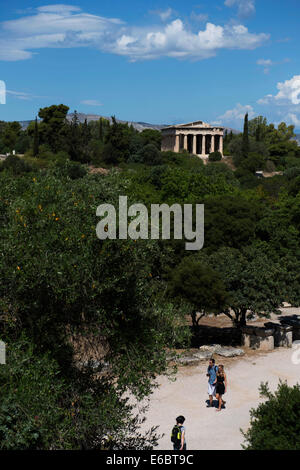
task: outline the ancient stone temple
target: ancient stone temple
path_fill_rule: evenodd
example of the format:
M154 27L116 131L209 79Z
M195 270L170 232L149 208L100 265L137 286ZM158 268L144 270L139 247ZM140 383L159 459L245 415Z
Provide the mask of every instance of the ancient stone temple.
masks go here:
M162 145L161 150L166 151L170 150L177 153L181 152L185 150L192 154L197 155L202 158L207 158L211 152L218 151L223 155L223 145L224 127L220 126L213 126L202 121L198 121L189 123L165 127L161 130L162 134Z

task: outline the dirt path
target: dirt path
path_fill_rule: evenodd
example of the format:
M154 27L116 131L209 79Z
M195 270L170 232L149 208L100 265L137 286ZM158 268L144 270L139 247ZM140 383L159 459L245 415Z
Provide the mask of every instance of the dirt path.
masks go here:
M193 450L218 449L223 450L240 449L243 438L239 428L246 430L249 424L249 410L261 401L258 390L260 383L268 381L271 389L276 389L279 379L287 380L289 385L293 385L300 381L300 365L293 364L291 358L294 350L279 348L269 353L252 355L234 359L224 363L229 382L228 392L225 399L227 401L226 408L219 413L213 408L206 408L207 391L206 362L201 362L199 366L186 366L179 369L176 382L170 382L166 377L158 377L159 388L152 395L145 425L147 429L154 425L159 425L158 433L166 433L160 441L157 449L171 449L170 435L175 417L181 414L186 417L186 428L188 449ZM216 359L220 364L220 359Z

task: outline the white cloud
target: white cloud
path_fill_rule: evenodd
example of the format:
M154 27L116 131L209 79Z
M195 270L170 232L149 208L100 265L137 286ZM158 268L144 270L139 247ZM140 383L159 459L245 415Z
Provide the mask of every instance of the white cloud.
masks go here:
M219 26L212 23L207 23L205 29L195 33L187 29L184 24L179 18L166 25L163 29L151 31L152 30L134 30L130 36L124 35L113 44L107 47L113 53L129 56L131 60L148 59L153 59L164 56L179 58L190 58L198 60L208 58L216 55L217 51L221 49L253 49L259 46L268 39L268 35L264 34L251 34L246 27L242 25ZM130 40L124 44L124 38L130 37Z
M290 59L286 58L284 60L275 62L269 59L258 59L256 63L264 67L264 72L265 74L269 73L271 67L277 65L284 64L290 61Z
M37 10L43 12L48 12L63 13L68 12L79 11L82 9L79 7L70 5L60 4L52 4L54 5L49 5L38 7Z
M300 75L294 75L291 79L284 82L280 82L277 84L277 88L279 91L276 95L268 94L263 98L257 101L258 104L293 105L300 105Z
M170 19L171 15L172 17L174 13L175 14L174 10L172 8L168 8L165 10L155 10L150 12L150 13L158 15L162 21L166 21L166 20Z
M236 127L240 128L246 114L248 113L248 115L249 119L254 118L255 114L253 107L250 105L242 105L238 102L235 107L232 109L228 110L222 115L217 118L216 124L223 124L232 127Z
M258 62L257 63L258 65L269 66L273 65L273 62L271 60L267 59L268 60L264 59L260 59L256 61Z
M275 64L269 59L259 59L258 61L257 59L257 64L263 66L264 68L264 72L265 74L269 73L270 69L271 66Z
M219 49L253 49L258 47L268 40L269 35L262 33L252 33L242 24L233 24L221 26L209 22L203 29L196 32L188 28L181 19L176 19L164 25L152 25L140 27L130 26L124 23L121 19L103 17L82 12L78 7L63 5L40 6L35 14L0 23L0 60L24 60L33 56L35 50L46 48L93 47L102 51L121 55L129 57L132 61L137 60L154 59L162 57L184 58L198 60L215 56ZM166 20L171 14L170 9L161 13Z
M91 106L103 106L103 104L96 100L83 100L79 103L86 105Z
M264 108L264 112L270 113L277 116L279 120L294 124L298 129L300 126L300 75L296 75L286 81L277 83L277 87L278 93L273 95L270 93L256 102Z
M258 100L257 99L257 104L264 105L268 104L269 102L269 101L274 97L270 94L266 95L265 97Z
M30 100L36 98L43 98L42 96L34 95L30 93L17 91L10 90L6 90L6 94L11 96L17 99L24 100Z
M241 18L246 18L250 16L255 13L255 0L225 0L225 5L229 7L237 7L238 9L238 16Z
M292 123L296 128L300 128L300 118L297 117L296 114L292 113L289 113L287 116L287 121Z
M277 88L279 89L279 93L275 96L275 100L285 100L289 101L293 104L296 105L300 104L300 75L295 75L293 78L282 83L277 83Z
M199 22L203 22L207 21L208 17L208 15L207 14L195 13L193 10L190 16L192 21Z

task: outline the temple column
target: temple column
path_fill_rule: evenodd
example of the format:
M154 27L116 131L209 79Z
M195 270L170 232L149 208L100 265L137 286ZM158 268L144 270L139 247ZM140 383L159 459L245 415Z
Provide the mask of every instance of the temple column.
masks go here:
M179 135L175 135L175 144L174 151L175 153L179 153L179 144L180 146L179 141L180 137Z
M211 150L210 148L211 153L215 151L215 135L211 135Z
M196 155L197 153L197 135L193 135L193 154Z
M202 135L202 151L201 155L203 156L207 153L205 151L206 147L206 136L204 135Z
M187 152L188 148L188 136L186 135L184 135L184 150L186 150Z
M223 136L220 136L219 145L219 151L222 155L223 157Z

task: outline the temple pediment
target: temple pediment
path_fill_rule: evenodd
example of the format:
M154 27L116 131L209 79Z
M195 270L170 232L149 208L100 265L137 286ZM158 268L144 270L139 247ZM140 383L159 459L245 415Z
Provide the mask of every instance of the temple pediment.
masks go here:
M199 129L207 129L218 128L222 128L222 126L215 126L208 123L206 123L202 121L195 121L193 122L185 123L176 125L168 126L165 128L163 129L184 129L188 128Z

